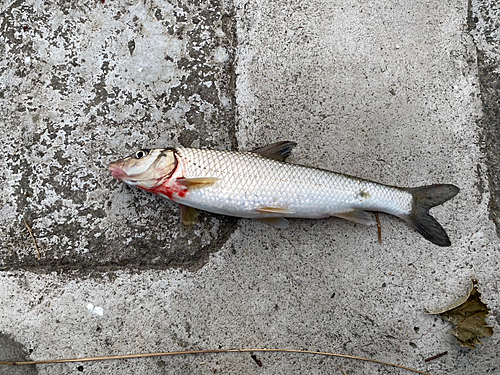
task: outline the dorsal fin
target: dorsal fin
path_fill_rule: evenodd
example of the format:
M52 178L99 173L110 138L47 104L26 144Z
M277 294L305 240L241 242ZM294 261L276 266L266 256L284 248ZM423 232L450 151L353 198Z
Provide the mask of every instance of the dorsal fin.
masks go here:
M283 141L270 144L269 145L251 150L251 152L256 153L268 158L273 159L280 161L285 161L287 157L291 154L292 149L297 145L295 142L286 141Z

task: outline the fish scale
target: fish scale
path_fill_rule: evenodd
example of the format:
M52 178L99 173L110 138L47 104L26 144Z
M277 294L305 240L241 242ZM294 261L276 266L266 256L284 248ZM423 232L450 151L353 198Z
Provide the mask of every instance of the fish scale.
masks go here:
M394 187L334 172L284 162L296 144L292 142L279 142L247 152L238 152L188 148L143 149L126 158L110 163L108 167L114 178L152 193L166 197L181 204L181 222L185 225L191 225L197 216L193 207L216 213L240 217L258 218L278 228L286 228L288 224L284 217L317 218L336 216L367 225L376 223L366 211L380 211L400 217L431 242L440 246L450 246L451 242L445 230L429 213L430 209L451 199L459 192L459 188L450 184L441 184L410 188Z
M213 177L221 179L207 188L192 190L183 198L173 199L179 203L221 214L252 218L271 217L287 217L318 218L337 215L357 210L381 211L398 216L408 215L411 211L412 195L403 189L379 184L353 177L324 170L273 160L252 152L237 152L187 148L174 148L184 171L184 177L189 178ZM272 207L281 208L291 212L285 213L264 213L257 211L263 207Z

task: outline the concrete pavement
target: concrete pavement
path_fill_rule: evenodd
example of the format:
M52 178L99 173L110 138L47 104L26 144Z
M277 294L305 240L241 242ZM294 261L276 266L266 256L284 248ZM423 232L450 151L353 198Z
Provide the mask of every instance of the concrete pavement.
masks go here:
M39 359L195 349L270 347L328 351L398 363L435 374L479 374L499 372L498 332L474 350L460 348L450 332L450 325L422 310L445 305L466 292L470 275L477 277L483 298L493 312L488 321L499 331L500 319L498 264L500 243L495 225L498 211L498 98L499 66L498 7L493 2L435 1L302 1L168 2L132 1L83 2L78 4L8 1L1 6L0 67L0 138L3 149L0 160L0 356ZM455 199L432 211L451 237L451 248L439 248L427 242L398 219L381 214L383 243L379 245L375 229L332 218L323 220L292 220L289 230L278 230L256 221L205 214L191 235L180 237L177 205L113 181L104 166L140 147L177 145L243 150L285 139L299 143L289 161L351 174L391 185L416 186L434 183L454 183L462 189ZM177 374L340 374L337 365L349 374L396 374L404 371L368 363L300 355L257 354L264 366L258 367L248 353L50 365L33 368L0 368L0 373ZM24 222L31 226L42 256L39 260ZM427 363L423 360L446 350L446 355Z

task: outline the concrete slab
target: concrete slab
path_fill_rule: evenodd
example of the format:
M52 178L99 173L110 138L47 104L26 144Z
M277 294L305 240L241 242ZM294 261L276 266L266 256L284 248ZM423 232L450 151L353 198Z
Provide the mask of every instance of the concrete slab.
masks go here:
M196 235L183 239L178 236L178 208L158 198L142 194L110 180L106 167L107 163L147 145L154 147L170 145L199 146L233 149L237 147L234 128L234 22L221 2L200 3L182 2L175 4L160 2L85 2L80 4L9 1L3 4L2 81L2 142L5 146L2 175L1 240L5 248L0 265L9 269L30 269L34 272L73 269L88 273L97 269L103 272L124 267L145 268L163 268L175 265L199 268L211 251L217 250L234 227L235 219L203 215ZM36 259L23 220L34 228L43 256L41 260Z
M79 5L9 2L2 5L2 57L0 61L2 166L0 170L0 266L0 343L14 354L37 359L207 348L270 347L331 351L395 362L435 374L495 373L498 369L498 332L476 350L461 349L449 331L450 325L422 311L445 304L465 293L471 273L477 278L484 300L493 311L489 322L499 330L500 295L497 275L500 243L489 215L490 190L495 196L490 145L494 127L484 126L485 90L498 102L498 95L485 87L485 61L492 77L498 77L498 47L485 25L494 25L494 3L339 1L278 1L192 2L90 2ZM347 173L389 184L411 186L441 182L454 183L463 189L456 199L432 211L451 236L453 247L444 249L431 245L397 219L381 215L383 242L379 245L376 230L336 219L291 221L290 229L281 231L251 220L234 220L206 213L193 235L180 239L175 205L111 181L104 165L138 147L179 144L230 149L248 149L282 138L299 142L291 161ZM373 364L300 355L258 354L264 365L260 369L247 353L40 366L33 370L40 374L93 373L186 373L269 374L338 373L337 365L349 374L394 374L403 372ZM32 227L44 258L38 260L23 219ZM447 355L427 363L423 360L446 350Z

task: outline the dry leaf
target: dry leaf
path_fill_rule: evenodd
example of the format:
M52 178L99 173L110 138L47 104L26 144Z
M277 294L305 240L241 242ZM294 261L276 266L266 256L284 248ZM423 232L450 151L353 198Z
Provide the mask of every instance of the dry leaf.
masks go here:
M431 314L439 314L444 319L451 322L455 325L453 332L458 339L462 347L475 348L475 344L482 344L480 340L481 337L491 336L493 333L493 328L487 325L485 319L489 314L490 310L480 299L481 295L477 289L477 280L471 280L471 284L467 296L461 299L447 308L440 311L428 312Z

